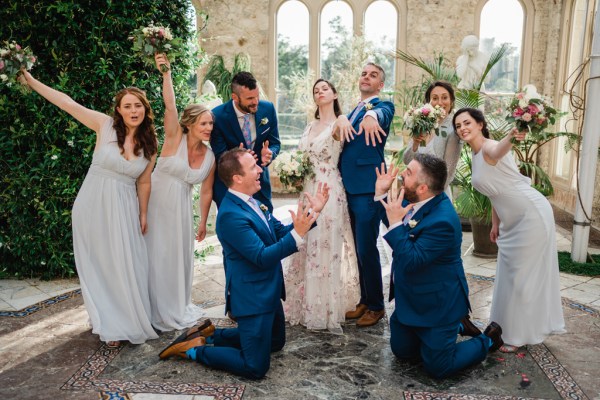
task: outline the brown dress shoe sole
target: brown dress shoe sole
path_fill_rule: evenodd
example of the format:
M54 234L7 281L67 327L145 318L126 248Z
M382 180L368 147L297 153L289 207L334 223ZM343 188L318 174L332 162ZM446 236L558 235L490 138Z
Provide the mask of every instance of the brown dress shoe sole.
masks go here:
M185 341L188 337L205 329L212 325L211 319L207 319L202 323L191 328L185 330L185 332L179 336L159 353L159 357L162 358L163 353L168 349L174 345Z

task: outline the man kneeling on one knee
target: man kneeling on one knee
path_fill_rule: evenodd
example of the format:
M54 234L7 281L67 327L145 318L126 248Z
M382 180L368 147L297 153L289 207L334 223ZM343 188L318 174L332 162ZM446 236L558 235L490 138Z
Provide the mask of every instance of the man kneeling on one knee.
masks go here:
M501 327L493 321L482 334L468 319L469 309L468 288L461 257L462 232L459 218L451 202L443 191L448 169L443 160L427 154L417 154L402 173L403 184L398 193L394 188L388 193L398 173L398 168L391 167L386 173L384 165L377 173L375 200L381 202L389 222L389 231L384 237L393 250L390 293L390 300L395 297L395 310L390 318L391 342L392 351L398 358L407 359L421 358L428 373L437 378L445 377L484 360L488 352L497 350L502 344ZM473 336L471 339L456 343L457 334Z
M220 178L229 189L220 205L216 223L216 232L222 246L227 265L225 290L226 312L230 311L236 317L237 327L228 329L216 329L209 323L190 328L159 354L161 359L177 356L196 361L207 366L228 371L252 379L259 379L265 376L270 366L270 353L282 349L285 343L285 320L281 300L285 298L281 260L297 251L297 246L303 242L303 238L313 226L320 212L327 202L329 189L326 184L319 184L315 197L305 193L306 202L299 201L297 213L292 213L292 225L283 225L269 212L267 207L258 203L252 196L261 189L260 175L262 171L251 154L243 149L233 149L224 153L219 160L218 171Z

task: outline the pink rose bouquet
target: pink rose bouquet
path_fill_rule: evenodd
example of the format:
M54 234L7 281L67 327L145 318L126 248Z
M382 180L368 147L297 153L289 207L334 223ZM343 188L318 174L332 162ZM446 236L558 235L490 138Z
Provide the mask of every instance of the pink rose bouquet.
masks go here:
M154 55L157 53L166 53L171 62L180 54L182 42L181 38L174 38L169 27L157 26L150 22L149 26L139 28L133 31L129 39L133 41L133 52L140 57L146 65L153 66L155 65ZM164 63L160 68L164 73L169 69Z
M534 85L526 85L521 91L517 92L510 102L508 108L508 115L504 118L509 122L514 123L519 131L528 131L534 134L538 134L542 132L550 125L554 124L557 114L557 110L551 106L537 91Z
M14 41L4 41L4 46L0 48L0 83L7 85L9 87L16 85L21 90L27 90L27 86L19 83L18 77L22 67L30 71L36 61L36 59L29 47L23 47Z
M409 130L411 138L418 137L430 133L433 129L436 135L440 135L439 127L439 123L446 117L446 113L444 109L438 105L434 106L428 103L417 107L410 108L405 114L403 120L404 122L403 127ZM425 141L421 141L419 146L426 146ZM445 137L447 133L443 132L441 134Z

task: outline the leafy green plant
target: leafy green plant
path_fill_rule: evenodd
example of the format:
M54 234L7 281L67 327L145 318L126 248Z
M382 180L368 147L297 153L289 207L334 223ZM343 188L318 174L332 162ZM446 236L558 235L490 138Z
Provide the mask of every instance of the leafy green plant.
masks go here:
M455 204L458 214L465 218L473 218L488 224L491 223L492 211L492 206L489 198L477 191L472 185L471 179L472 173L472 162L470 149L464 147L461 153L461 161L457 167L454 181L455 185L460 187L461 191L455 200Z
M209 61L206 74L203 82L210 80L215 86L217 90L217 93L224 102L229 100L231 97L231 83L233 76L242 71L251 71L251 64L250 55L243 53L239 53L235 55L232 69L230 70L226 68L223 56L217 54L212 56Z
M91 162L95 143L94 133L67 114L35 94L24 95L5 87L0 87L0 257L6 276L46 278L75 275L71 227L71 207ZM161 95L161 77L155 67L147 66L133 54L129 33L138 27L154 21L171 27L174 36L189 40L195 36L189 19L191 3L187 0L138 0L133 8L130 3L107 0L64 0L49 2L26 0L6 0L0 8L0 40L13 40L30 47L38 60L31 73L46 84L69 95L76 101L92 109L112 114L112 99L117 91L128 86L138 86L146 91L156 117L155 121L160 139L164 110ZM183 108L189 101L188 77L193 73L197 60L192 57L193 47L184 47L182 56L172 66L178 107Z

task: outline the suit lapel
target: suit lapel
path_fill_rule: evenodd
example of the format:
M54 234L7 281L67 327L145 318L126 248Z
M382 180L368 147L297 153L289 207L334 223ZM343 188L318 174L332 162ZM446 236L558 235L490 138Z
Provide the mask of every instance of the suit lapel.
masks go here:
M365 104L359 112L354 120L353 125L357 125L358 126L359 121L361 121L364 116L368 110L367 111L366 106L367 102ZM373 98L367 103L370 104L374 107L380 102L379 98ZM354 110L348 115L348 119L349 118L351 117Z
M270 237L274 240L276 239L274 235L274 228L270 220L273 217L269 214L265 216L270 227L267 227L261 217L256 213L252 207L237 196L233 194L228 191L227 194L238 206L246 212L249 213L250 217L255 223L256 226L261 230L268 233Z
M430 213L432 209L436 207L440 202L444 200L448 196L443 192L433 198L424 205L413 215L412 219L417 220L415 221L420 221L424 218Z
M242 133L237 116L234 109L233 100L230 100L229 105L225 110L227 113L226 120L229 126L229 131L234 133L237 138L238 146L240 142L241 143L246 143ZM236 197L238 196L233 196Z

